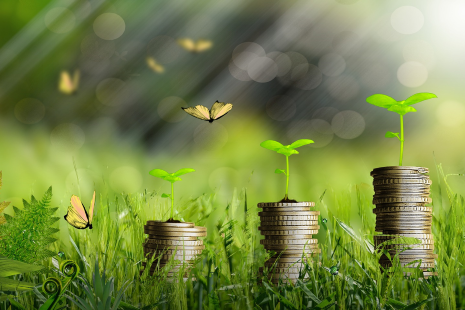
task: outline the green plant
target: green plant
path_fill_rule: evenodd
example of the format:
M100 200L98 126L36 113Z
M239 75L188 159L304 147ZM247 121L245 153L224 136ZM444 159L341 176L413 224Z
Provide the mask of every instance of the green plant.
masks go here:
M58 232L59 228L54 228L53 224L60 219L57 217L52 217L58 208L48 208L52 197L52 187L50 187L45 194L42 200L38 202L33 195L29 204L26 200L23 200L24 208L21 210L13 205L15 216L5 215L6 223L0 226L0 255L16 260L28 263L37 263L46 258L54 256L55 252L50 251L48 247L57 240L51 236Z
M286 187L285 196L282 201L289 201L288 197L289 177L290 173L289 172L289 156L300 153L294 149L308 144L314 143L314 141L307 139L301 139L296 141L289 145L284 146L284 145L276 141L272 140L267 140L261 143L260 146L286 156L286 170L280 169L276 169L275 172L276 174L282 173L286 175Z
M369 103L379 107L385 108L389 111L395 112L400 115L400 133L389 132L391 131L386 132L385 137L390 138L397 137L401 143L400 148L400 155L399 166L402 166L403 152L404 141L403 118L404 115L410 112L416 112L416 109L411 106L416 103L429 99L438 97L434 94L430 93L418 93L411 96L405 100L398 101L386 95L382 94L375 94L367 98L366 101Z
M34 272L42 269L42 267L40 266L33 265L18 261L6 258L7 257L0 256L0 291L11 291L18 290L16 291L28 290L32 290L35 284L8 278L5 278L10 276L30 272Z
M5 201L0 203L0 215L6 207L11 203ZM0 216L0 225L6 222L6 220L4 216ZM0 190L2 186L2 171L0 171Z
M152 176L158 177L171 183L171 194L167 194L163 193L162 196L164 198L170 198L171 200L171 208L170 219L168 220L173 220L174 212L174 190L173 186L174 182L183 180L178 176L188 173L193 172L196 170L189 168L183 168L174 173L169 173L163 170L159 169L154 169L149 172Z

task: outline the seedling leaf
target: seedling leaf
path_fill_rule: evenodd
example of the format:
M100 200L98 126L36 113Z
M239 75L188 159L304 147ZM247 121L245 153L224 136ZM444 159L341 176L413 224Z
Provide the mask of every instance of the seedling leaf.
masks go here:
M425 100L433 98L437 98L437 96L436 95L432 93L428 93L424 92L425 93L418 93L411 96L405 100L404 104L407 105L411 105Z
M164 177L163 178L163 179L172 183L176 182L177 181L181 181L182 179L178 177L173 175L174 174L170 174Z
M150 171L149 174L154 176L156 177L163 178L169 175L169 173L163 170L159 169L154 169Z
M168 198L172 195L164 193L160 196L163 198Z
M290 148L296 149L295 148L299 147L313 143L314 143L314 141L309 139L301 139L299 140L298 140L294 142L290 145Z
M277 153L282 154L286 156L289 156L293 154L299 154L299 152L293 149L288 146L287 147L279 148L281 149L277 150Z
M388 112L389 111L395 112L402 116L410 112L414 112L418 111L414 108L410 106L398 104L399 105L393 105L388 108Z
M189 168L183 168L172 174L174 176L178 176L188 173L193 172L196 170Z
M276 174L280 174L281 173L286 174L285 171L286 170L280 169L276 169L275 172Z
M382 107L384 108L388 108L393 105L397 105L397 101L391 97L388 96L383 94L375 94L371 96L369 96L366 100L367 102L376 106Z
M278 149L285 147L282 144L276 141L272 140L267 140L263 142L259 145L267 149L275 151L280 150Z
M398 137L396 138L400 139L399 137L399 133L396 133L388 131L387 133L386 131L385 137L387 138L391 138Z

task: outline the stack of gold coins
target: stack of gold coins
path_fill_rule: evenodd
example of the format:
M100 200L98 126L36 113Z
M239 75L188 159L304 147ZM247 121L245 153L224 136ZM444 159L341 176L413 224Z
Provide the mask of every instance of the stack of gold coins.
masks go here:
M372 203L377 206L373 211L376 215L376 224L375 231L383 234L374 236L375 246L378 246L384 242L394 239L400 240L389 242L394 244L385 245L383 249L387 249L392 259L397 253L402 267L415 268L419 265L425 277L437 274L425 270L434 267L434 260L438 255L433 253L434 247L433 236L431 232L432 220L432 208L424 205L431 203L430 192L431 181L428 175L428 169L423 167L403 166L392 166L373 169L371 173L375 192ZM393 265L387 256L383 255L380 260L380 265L386 269ZM406 244L398 237L411 237L419 240L420 244ZM421 262L411 262L421 260Z
M315 202L280 202L276 203L259 203L258 207L264 210L259 212L260 220L260 225L259 229L265 238L259 242L264 245L265 250L275 252L275 255L265 262L265 266L269 271L268 276L273 283L278 283L280 277L285 281L288 279L293 282L297 279L302 268L302 261L307 257L322 252L318 247L317 240L311 237L318 233L319 228L318 221L319 211L310 211L310 207L315 207ZM260 273L263 273L263 268L260 268Z
M150 268L151 275L166 266L171 264L168 274L169 276L178 273L183 266L186 271L190 268L191 262L204 250L203 240L199 240L198 237L205 237L207 232L205 227L195 226L194 223L184 222L172 222L148 221L144 228L144 233L149 235L144 244L144 256L150 261L154 256L155 258ZM142 264L144 268L148 265L145 261Z

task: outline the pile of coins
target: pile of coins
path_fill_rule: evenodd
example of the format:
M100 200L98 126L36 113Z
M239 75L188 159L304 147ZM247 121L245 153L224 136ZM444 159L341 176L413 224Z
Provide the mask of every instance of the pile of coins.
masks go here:
M377 206L373 211L376 215L376 224L375 231L383 233L374 236L375 246L378 246L384 242L401 237L409 237L418 239L421 243L417 244L408 244L400 239L394 244L384 245L384 249L388 250L392 259L397 253L402 267L415 268L419 265L425 277L436 275L436 273L425 271L429 268L434 267L434 261L438 254L433 254L434 246L433 236L431 231L432 219L432 207L425 206L433 201L429 198L431 182L428 175L428 169L423 167L403 166L392 166L373 169L371 173L375 192L372 203ZM388 268L393 265L385 254L380 259L380 265L384 268ZM411 262L421 260L421 265L417 262Z
M155 259L150 268L149 274L152 275L171 263L172 268L167 273L169 277L179 272L180 268L184 267L184 270L188 270L192 261L206 248L203 244L203 240L199 240L198 237L205 237L207 232L205 227L195 226L194 223L184 222L177 223L173 222L148 221L144 228L144 233L149 235L144 244L144 255L149 261L155 255ZM148 263L144 262L142 264L145 270ZM184 276L187 277L186 273ZM141 271L142 274L144 270Z
M264 245L265 250L275 252L275 255L265 262L265 266L269 271L269 277L272 283L278 283L280 277L284 280L288 279L293 282L298 278L302 265L302 260L307 257L322 252L318 247L317 240L311 237L318 233L319 228L318 221L319 211L310 211L310 207L315 207L315 202L291 202L287 203L283 202L277 203L259 203L258 207L264 210L259 212L260 220L260 227L258 228L265 237L260 243ZM259 272L263 275L263 266Z

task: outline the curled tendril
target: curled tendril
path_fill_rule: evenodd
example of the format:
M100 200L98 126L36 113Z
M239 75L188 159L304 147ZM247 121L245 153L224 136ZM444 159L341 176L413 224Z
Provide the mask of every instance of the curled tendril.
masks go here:
M66 276L74 279L77 275L79 272L79 268L77 264L74 261L70 260L66 260L61 262L60 267L61 272Z
M50 277L46 279L42 287L44 292L45 292L49 295L56 294L57 292L60 293L62 289L62 284L60 280L60 279L54 277Z

